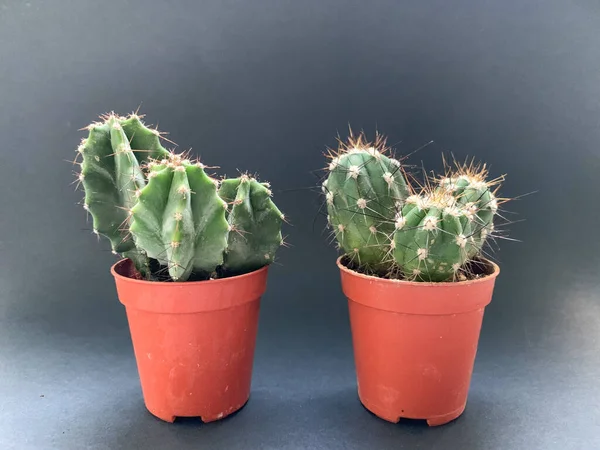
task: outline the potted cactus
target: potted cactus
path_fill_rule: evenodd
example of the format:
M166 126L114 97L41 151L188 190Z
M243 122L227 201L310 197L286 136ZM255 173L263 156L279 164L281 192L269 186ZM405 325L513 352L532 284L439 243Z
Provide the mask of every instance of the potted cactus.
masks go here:
M500 200L495 195L502 178L488 180L485 166L454 164L442 177L428 176L421 182L409 178L404 166L393 157L381 135L371 144L362 133L355 138L351 132L347 143L341 141L338 149L329 151L328 174L322 186L328 213L328 223L342 253L337 262L341 275L342 290L348 299L359 399L366 408L384 420L397 423L401 418L425 419L430 426L444 424L460 416L465 408L485 306L491 301L495 280L499 272L498 266L482 256L482 247L494 230L494 220Z
M282 244L281 227L284 217L272 201L269 185L247 175L232 179L217 180L208 175L204 164L163 148L159 131L146 127L137 113L124 117L111 113L88 126L88 135L77 148L81 158L79 180L85 192L84 209L92 216L94 233L109 238L114 253L123 256L111 269L120 302L125 306L145 404L148 410L160 419L171 422L177 417L199 417L205 422L221 419L241 408L249 398L260 299L266 288L267 272L278 248Z

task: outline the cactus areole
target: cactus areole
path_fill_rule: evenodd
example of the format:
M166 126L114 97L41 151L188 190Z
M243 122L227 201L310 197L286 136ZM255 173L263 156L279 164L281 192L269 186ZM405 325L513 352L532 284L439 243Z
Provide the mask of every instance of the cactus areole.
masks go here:
M209 168L200 161L164 148L161 133L145 125L137 113L125 117L109 113L87 127L88 135L77 148L77 163L81 168L76 181L85 191L83 207L91 220L94 234L107 238L114 253L123 258L111 268L120 302L125 306L146 408L157 417L172 423L178 417L199 417L206 422L219 420L242 408L249 399L260 299L266 288L267 272L283 242L281 231L284 216L273 202L270 185L246 174L230 179L218 179L208 173Z
M456 164L440 177L428 176L421 182L409 182L408 174L401 162L392 155L382 136L370 143L362 133L357 137L352 134L346 143L341 141L338 149L329 151L322 191L328 215L327 222L342 254L337 260L343 292L348 300L359 399L368 410L386 421L397 422L402 418L423 419L431 426L444 424L460 416L465 409L484 310L491 300L496 278L499 272L498 266L483 257L483 248L494 232L494 222L501 200L496 196L497 186L502 179L488 180L486 167L469 164Z

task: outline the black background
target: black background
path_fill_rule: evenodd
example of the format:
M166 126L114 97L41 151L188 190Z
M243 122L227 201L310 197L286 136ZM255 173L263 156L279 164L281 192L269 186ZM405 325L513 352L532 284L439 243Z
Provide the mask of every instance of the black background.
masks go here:
M129 449L133 448L288 449L600 449L599 193L600 143L600 4L596 1L290 1L0 1L0 449ZM254 172L272 183L276 202L293 224L283 229L293 247L279 252L263 301L250 402L241 412L221 422L205 425L192 418L170 425L153 418L144 408L124 311L117 298L109 267L115 260L105 239L97 243L74 190L74 168L69 164L84 133L77 130L109 110L125 114L140 107L148 122L169 133L168 137L232 177L238 169ZM431 140L435 142L412 156L408 162L439 171L442 151L461 158L473 155L490 164L493 177L506 172L505 197L538 192L506 205L515 221L508 236L523 242L502 241L494 255L502 269L491 306L487 308L466 413L455 422L433 430L420 423L385 424L361 407L357 397L346 301L340 290L335 248L327 243L317 186L326 146L335 146L337 133L345 137L348 124L373 136L376 129L386 134L398 154L408 154Z

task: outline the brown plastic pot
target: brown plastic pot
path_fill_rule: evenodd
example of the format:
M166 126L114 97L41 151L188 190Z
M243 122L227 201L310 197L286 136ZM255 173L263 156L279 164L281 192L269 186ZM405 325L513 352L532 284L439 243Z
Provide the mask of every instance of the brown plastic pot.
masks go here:
M499 266L483 259L490 269L486 275L472 281L426 283L383 279L361 274L346 267L341 256L337 261L341 274L342 289L348 300L359 399L368 410L384 420L396 423L402 418L423 419L431 426L442 425L459 417L465 410L485 307L490 303Z
M256 337L258 325L260 299L266 288L268 266L244 275L221 279L195 282L154 282L136 279L133 263L125 258L112 267L111 272L115 279L119 300L125 306L145 405L152 414L165 421L172 422L178 417L200 417L203 422L219 420L242 408L249 399Z

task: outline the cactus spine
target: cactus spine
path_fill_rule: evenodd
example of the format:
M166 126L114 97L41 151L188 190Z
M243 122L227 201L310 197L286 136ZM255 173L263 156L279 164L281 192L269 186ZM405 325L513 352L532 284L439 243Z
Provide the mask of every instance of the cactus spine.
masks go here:
M341 143L339 150L331 155L331 161L328 167L329 174L323 185L326 198L329 221L340 246L346 253L350 253L360 266L369 272L380 272L390 265L390 247L394 230L394 217L398 208L408 196L408 187L399 161L388 155L385 143L380 137L373 143L367 142L363 134L355 138L351 137L348 144Z
M114 252L132 260L142 276L150 280L164 279L163 272L168 273L171 281L181 281L229 276L249 272L271 263L279 246L283 244L281 236L282 215L270 198L271 192L266 185L246 176L224 182L220 190L218 181L207 175L203 164L167 150L161 146L158 131L147 128L135 113L125 118L112 113L101 117L103 121L88 125L89 135L79 146L78 152L83 158L79 180L85 191L84 208L92 215L94 232L109 239Z

